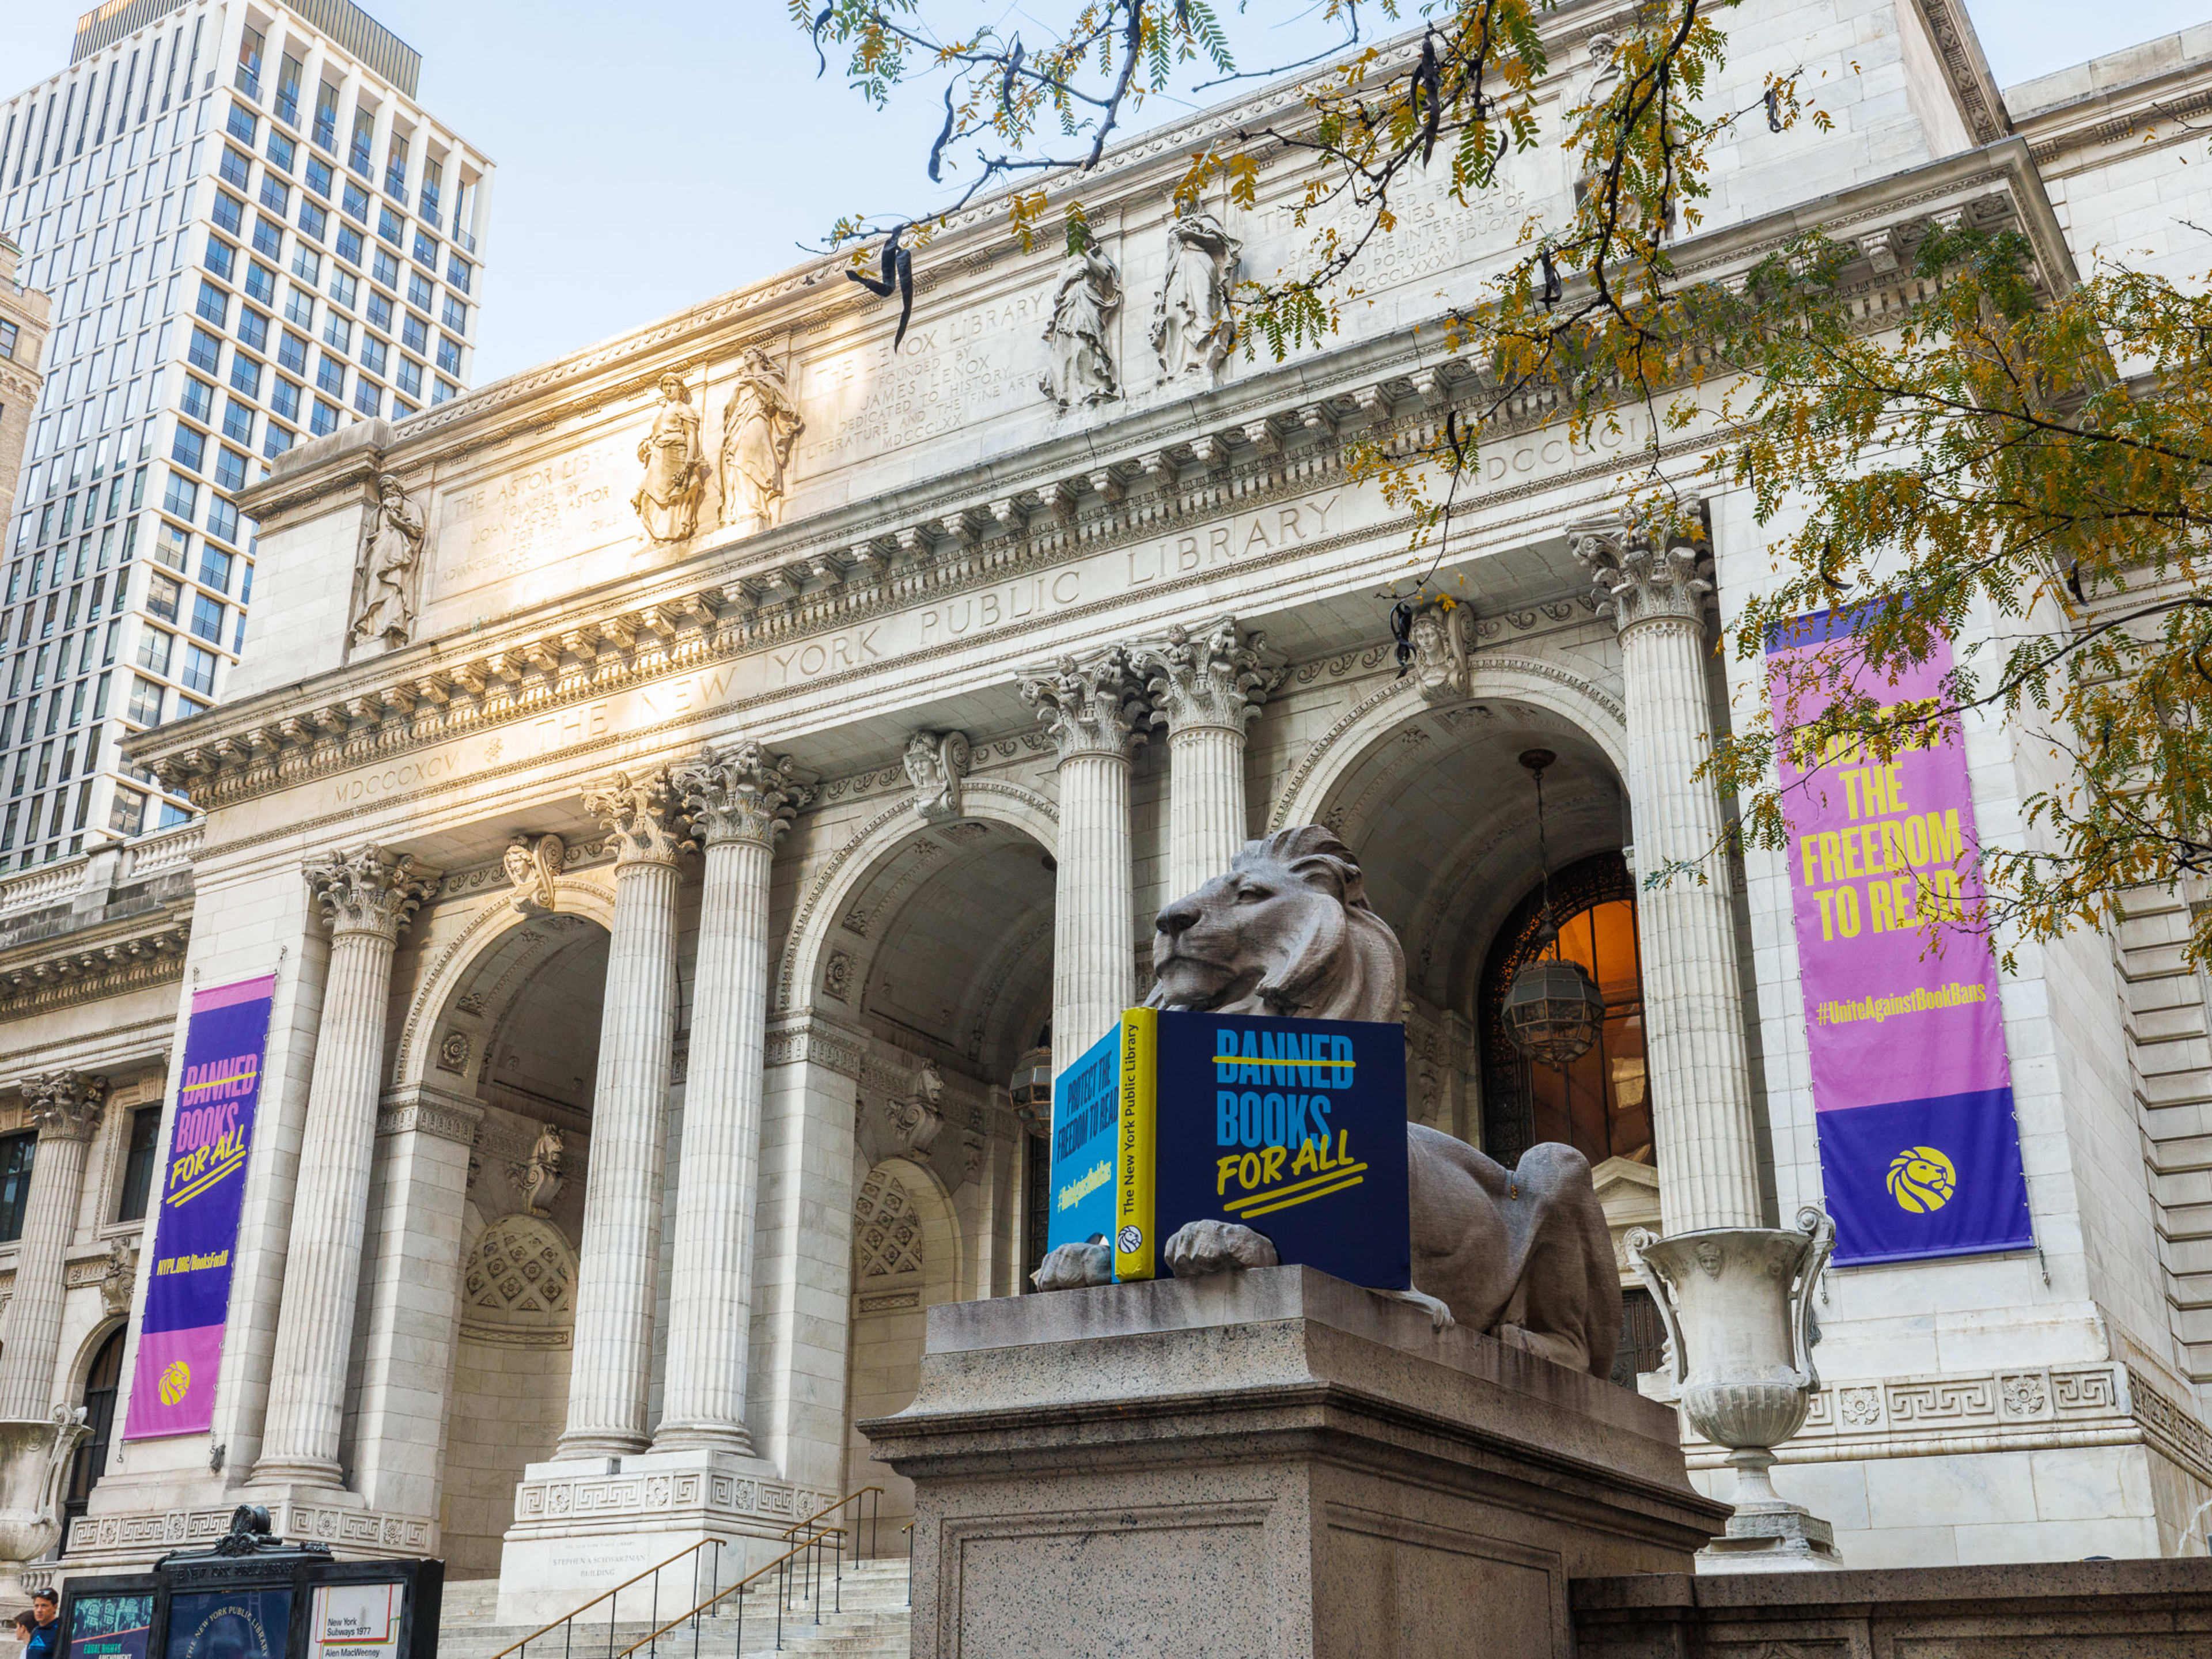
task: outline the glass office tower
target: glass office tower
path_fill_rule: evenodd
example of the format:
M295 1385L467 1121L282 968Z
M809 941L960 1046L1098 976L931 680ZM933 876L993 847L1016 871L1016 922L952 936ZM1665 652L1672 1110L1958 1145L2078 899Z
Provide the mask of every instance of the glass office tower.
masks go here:
M81 17L69 68L0 106L0 230L22 247L21 279L52 300L45 382L8 524L0 632L0 870L14 871L185 819L190 807L122 759L118 743L130 732L191 714L219 698L242 642L253 581L254 528L234 501L286 448L358 419L404 420L466 387L477 328L492 166L415 101L420 56L346 0L112 0Z

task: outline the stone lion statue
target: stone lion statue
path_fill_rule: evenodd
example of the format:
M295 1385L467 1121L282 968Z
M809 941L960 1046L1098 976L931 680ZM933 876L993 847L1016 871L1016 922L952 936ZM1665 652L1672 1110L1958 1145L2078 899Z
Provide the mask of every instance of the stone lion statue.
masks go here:
M1512 1170L1455 1139L1415 1122L1407 1126L1413 1291L1401 1295L1429 1310L1438 1329L1457 1322L1572 1369L1609 1376L1619 1337L1622 1305L1613 1253L1587 1160L1571 1146L1551 1142L1529 1148ZM1405 962L1395 933L1367 904L1362 872L1352 853L1325 826L1304 825L1247 842L1224 873L1159 912L1155 927L1153 1007L1246 1014L1393 1023L1401 1017ZM1210 1219L1185 1225L1166 1242L1165 1260L1178 1279L1276 1264L1275 1248L1259 1231ZM1066 1244L1050 1252L1035 1278L1041 1290L1110 1282L1111 1251L1105 1244Z

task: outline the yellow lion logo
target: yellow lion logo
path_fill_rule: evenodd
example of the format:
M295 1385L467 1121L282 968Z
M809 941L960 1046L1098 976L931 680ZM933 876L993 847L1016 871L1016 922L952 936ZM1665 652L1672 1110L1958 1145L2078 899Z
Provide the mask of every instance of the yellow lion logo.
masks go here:
M1900 1207L1911 1213L1925 1213L1942 1208L1955 1194L1957 1174L1950 1159L1940 1150L1928 1146L1915 1146L1899 1152L1891 1162L1887 1175L1887 1190Z
M189 1393L192 1374L189 1364L181 1358L172 1362L161 1374L158 1385L158 1395L163 1404L172 1406L179 1404Z

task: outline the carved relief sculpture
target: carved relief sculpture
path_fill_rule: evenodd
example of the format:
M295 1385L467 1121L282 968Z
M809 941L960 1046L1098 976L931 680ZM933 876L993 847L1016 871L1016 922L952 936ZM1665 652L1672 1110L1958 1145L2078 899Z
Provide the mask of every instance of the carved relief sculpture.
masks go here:
M560 836L517 834L503 856L502 865L513 887L509 901L515 909L527 915L547 915L557 909L556 882L565 865L565 843Z
M1467 631L1469 613L1464 604L1432 599L1413 611L1408 636L1413 655L1409 668L1425 699L1434 705L1459 702L1468 696L1470 685Z
M1242 246L1210 213L1193 213L1178 219L1170 228L1166 269L1150 331L1163 383L1190 375L1210 380L1231 353L1236 334L1229 300Z
M755 348L745 352L739 362L736 387L726 408L720 455L721 513L723 524L750 532L771 528L780 521L786 495L787 469L804 423L783 372L763 350Z
M132 1301L140 1248L137 1242L125 1237L110 1240L106 1264L98 1285L106 1316L118 1318L128 1313Z
M1060 410L1110 401L1119 397L1121 391L1109 332L1111 320L1122 304L1119 273L1111 261L1094 246L1067 256L1055 277L1050 319L1046 328L1047 368L1039 386Z
M1622 1304L1613 1246L1586 1158L1569 1146L1549 1142L1532 1147L1511 1170L1466 1144L1423 1124L1407 1125L1413 1286L1401 1297L1427 1309L1438 1328L1455 1321L1570 1368L1608 1376L1619 1337ZM1363 872L1351 851L1326 827L1308 824L1247 842L1227 871L1158 913L1153 950L1157 981L1147 1004L1172 1009L1384 1022L1398 1021L1404 1000L1405 958L1394 931L1367 903ZM1164 1247L1169 1267L1179 1279L1277 1262L1275 1246L1255 1228L1207 1219L1178 1229ZM1036 1279L1044 1290L1111 1280L1111 1253L1104 1245L1066 1244L1048 1254Z
M562 1131L556 1123L546 1122L533 1146L524 1171L523 1198L532 1214L541 1217L547 1215L566 1182L561 1170L566 1152Z
M399 478L386 473L376 479L378 499L369 518L356 580L356 606L350 633L354 642L380 640L390 649L410 643L416 619L414 599L425 533L424 521L410 508Z
M907 1096L885 1103L884 1113L901 1150L918 1158L926 1156L945 1124L941 1104L944 1090L944 1080L933 1062L925 1060L915 1071Z
M647 436L640 442L636 457L647 470L631 503L649 538L656 543L685 542L696 533L708 472L701 434L701 413L691 404L690 392L680 376L668 373L659 382L661 401Z
M963 781L973 755L969 741L963 733L918 731L908 738L904 755L904 767L915 792L915 810L925 822L935 823L957 820L963 814Z

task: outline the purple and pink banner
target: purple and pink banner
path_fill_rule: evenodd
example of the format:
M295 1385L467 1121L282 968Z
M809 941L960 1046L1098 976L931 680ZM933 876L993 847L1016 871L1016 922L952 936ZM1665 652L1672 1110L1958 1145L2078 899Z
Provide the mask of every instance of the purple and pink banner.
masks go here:
M1837 1262L1866 1263L2026 1249L2033 1245L2004 1037L1995 949L1985 932L1948 927L1932 949L1928 919L1972 915L1981 899L1974 817L1966 760L1954 728L1939 740L1880 763L1858 748L1839 748L1804 770L1784 758L1779 768L1791 843L1788 853L1820 1160L1827 1206L1838 1227ZM1850 652L1851 611L1810 615L1769 635L1770 692L1776 730L1788 732L1784 671L1796 660L1819 655L1862 693L1892 706L1939 697L1952 661L1948 641L1893 684L1840 654Z
M245 1183L275 985L273 975L194 994L185 1041L183 1077L161 1186L154 1262L143 1304L125 1439L129 1440L202 1432L211 1427Z

